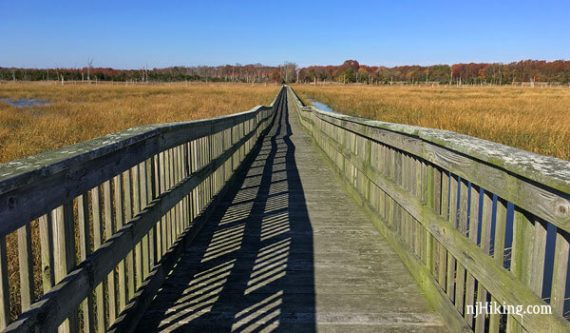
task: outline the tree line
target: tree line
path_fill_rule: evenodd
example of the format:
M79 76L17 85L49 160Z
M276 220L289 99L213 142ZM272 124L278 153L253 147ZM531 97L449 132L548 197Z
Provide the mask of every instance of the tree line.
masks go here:
M421 66L417 65L388 67L384 66L374 66L360 65L356 60L348 60L339 66L311 66L300 69L299 80L303 82L318 82L326 81L348 83L356 82L374 84L381 83L385 84L394 83L416 83L429 82L441 84L510 84L520 82L544 82L564 84L570 83L570 61L559 60L555 61L527 60L505 64L501 63L464 63L449 65L443 65Z
M260 64L212 66L195 66L191 67L177 66L164 68L142 69L119 69L87 66L80 68L48 68L44 69L28 68L0 67L0 80L9 81L48 81L52 80L63 81L113 81L156 82L202 81L223 82L243 82L248 83L282 81L290 81L289 78L294 78L298 66L287 63L281 66L265 66Z
M195 66L191 67L179 66L165 68L121 69L93 67L90 61L88 66L80 68L57 68L41 69L0 67L0 80L9 81L47 81L51 80L66 81L115 81L160 82L195 81L259 83L266 82L328 82L373 84L420 83L424 82L442 84L509 84L521 82L545 82L563 84L570 84L570 61L559 60L555 61L525 60L506 64L500 63L464 63L449 65L420 66L416 65L391 67L362 65L356 60L346 60L342 65L310 66L301 68L292 62L277 66L267 66L259 64L212 66Z

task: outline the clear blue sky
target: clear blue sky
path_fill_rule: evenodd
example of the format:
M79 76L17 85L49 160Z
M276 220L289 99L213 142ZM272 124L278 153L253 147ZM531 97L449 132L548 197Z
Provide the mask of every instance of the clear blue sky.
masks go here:
M275 65L287 60L303 65L320 64L337 64L346 59L356 59L362 63L374 65L429 64L467 62L507 62L524 59L570 59L570 1L526 1L486 1L414 1L402 0L380 1L244 1L152 1L132 0L116 1L0 0L0 66L43 67L83 67L91 57L94 65L120 68L161 67L176 65L207 65L259 63Z

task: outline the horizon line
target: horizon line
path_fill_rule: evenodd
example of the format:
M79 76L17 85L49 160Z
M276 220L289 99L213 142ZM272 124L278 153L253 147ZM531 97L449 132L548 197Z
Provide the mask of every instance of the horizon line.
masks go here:
M539 59L525 58L523 59L508 61L495 61L491 62L487 61L471 61L448 63L434 63L427 65L417 64L404 64L394 65L370 64L362 63L356 59L347 59L341 63L335 64L322 64L300 65L291 61L285 61L282 63L275 65L259 63L230 63L210 65L200 64L202 65L171 65L162 67L154 66L128 67L98 66L91 66L94 69L132 70L156 70L180 67L183 68L210 67L218 67L231 66L242 67L249 66L268 67L279 68L287 63L294 64L299 68L317 67L340 66L347 61L357 61L359 66L376 67L382 67L391 68L409 66L429 67L438 66L449 66L461 64L494 64L505 65L527 61L543 61L548 63L561 61L566 62L570 61L570 59ZM26 66L8 66L0 65L0 68L9 69L51 70L64 69L79 69L91 67L88 65L82 66L60 66L48 67Z

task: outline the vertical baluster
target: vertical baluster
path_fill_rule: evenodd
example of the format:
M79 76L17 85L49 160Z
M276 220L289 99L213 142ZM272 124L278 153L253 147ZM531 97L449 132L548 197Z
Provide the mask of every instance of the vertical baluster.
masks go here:
M198 161L198 149L197 140L192 141L191 150L191 159L193 162L191 167L192 173L196 172L199 168ZM195 187L193 191L192 190L193 198L193 217L195 218L198 214L198 187Z
M181 226L182 232L186 229L188 221L188 200L187 202L188 196L188 192L182 199L180 203L181 205L182 217ZM181 180L185 179L188 175L186 173L187 169L186 168L186 143L181 147L180 154L180 172Z
M506 230L507 207L507 203L502 198L498 198L496 203L495 232L493 255L495 261L498 266L504 267L504 253ZM490 316L489 323L489 332L493 333L500 331L500 323L501 315L494 314ZM491 301L499 304L499 302L491 295Z
M241 157L242 151L241 146L234 154L232 157L230 165L230 172L233 172L237 166L241 161ZM235 126L231 126L229 130L229 135L230 147L231 145L232 147L235 142L235 135L234 130ZM224 168L224 172L222 176L222 182L225 181L226 177L226 172L227 172ZM222 149L218 148L219 149L215 151L219 154L220 154ZM220 186L221 188L221 183Z
M166 182L167 178L166 151L165 151L160 154L160 175L161 193L165 192L167 188L167 184ZM161 219L161 256L168 250L167 243L167 213Z
M53 231L52 214L46 214L39 218L40 249L41 251L41 272L43 293L47 293L54 285L54 275L53 268L54 270L53 247Z
M540 219L535 218L534 229L534 243L533 250L531 254L530 273L530 278L529 285L532 291L540 298L542 298L542 291L544 279L544 267L546 252L546 240L547 234L546 223Z
M449 219L449 175L443 171L439 171L441 175L441 206L440 215L445 219ZM448 254L446 248L440 243L439 250L440 248L439 257L439 263L438 282L444 291L447 286L446 280L447 276L446 274L447 268L447 258Z
M194 153L193 147L193 143L192 141L187 143L187 151L188 155L187 160L187 166L188 170L187 172L190 177L192 176L194 168L193 151ZM195 215L194 206L194 200L195 196L194 195L195 191L191 191L188 195L189 223L191 224L194 219L194 213Z
M177 202L172 209L172 244L174 243L177 237L179 231L180 213L179 209L180 207L179 202ZM178 181L178 155L177 153L178 147L173 147L171 153L172 157L171 162L171 167L172 173L171 177L172 181L172 187L176 185Z
M146 176L147 198L145 202L146 207L153 200L155 195L153 187L154 181L154 176L153 163L152 159L147 159L145 162ZM148 259L149 263L149 272L154 267L155 263L155 254L154 241L155 237L154 234L157 227L153 227L149 232L147 239L149 255Z
M120 174L113 178L114 191L113 191L115 202L114 201L115 209L115 215L116 227L118 231L125 223L124 216L124 209L123 202L124 204L123 193L124 191L123 186L122 175ZM126 305L128 301L127 297L126 270L126 265L125 260L118 263L117 271L118 293L117 297L118 299L118 306L117 313L121 313L120 312Z
M80 243L80 258L83 262L91 252L90 241L89 208L88 193L84 193L77 198L78 214L79 239ZM94 332L95 328L94 320L95 316L94 311L94 299L90 292L82 304L83 331Z
M0 329L4 329L10 321L10 300L9 279L7 259L6 244L5 236L0 236Z
M456 228L458 220L457 218L458 214L458 178L454 175L450 175L450 188L449 211L449 222L452 226ZM456 270L456 259L450 254L448 254L447 271L447 293L451 301L455 304L455 292L456 282L455 278Z
M172 207L167 214L167 249L171 248L173 241L173 237L175 230L175 207ZM173 185L174 175L174 165L173 154L174 148L167 150L167 189L171 189Z
M104 223L105 240L108 240L113 234L115 230L115 224L113 212L113 205L112 194L111 181L105 181L103 186ZM109 324L112 324L115 320L117 313L117 306L115 269L108 274L107 281L108 310Z
M422 194L424 199L425 205L433 211L435 210L435 170L433 166L424 162L422 164L425 173L424 178L422 182ZM430 232L424 229L425 231L424 248L425 254L424 261L428 270L431 274L435 276L434 271L435 262L434 253L434 244L433 237Z
M188 143L188 161L189 175L190 173L191 177L195 170L196 165L195 164L195 141L192 141ZM195 189L189 192L190 200L189 204L190 212L190 217L193 222L195 215Z
M242 157L243 149L243 145L236 150L231 159L228 163L227 167L225 167L220 175L220 184L218 184L218 191L222 187L224 183L233 173L233 172L237 167L241 161ZM228 146L232 147L235 141L235 130L236 126L234 124L228 131L227 139L229 143ZM219 156L225 151L223 143L216 146L216 150Z
M556 232L556 239L554 257L554 267L552 281L551 299L550 302L552 308L553 314L564 315L564 307L566 299L566 282L569 277L567 277L570 246L570 237L568 233L563 230L558 229Z
M140 212L140 176L138 167L135 166L130 169L131 178L132 194L132 208L134 213L137 214ZM142 243L140 240L135 246L135 288L139 288L142 284L143 280L143 258Z
M189 176L188 172L187 161L188 156L187 143L184 143L181 147L180 154L180 158L181 162L180 166L181 170L181 179L185 179ZM189 197L188 193L184 197L182 202L183 216L183 221L182 225L184 230L187 228L189 219L188 202L188 197Z
M176 240L181 233L183 228L183 213L182 209L183 205L183 198L176 204L177 210L177 219L176 217L177 231L175 237ZM181 181L182 177L181 170L181 156L180 152L181 146L177 146L175 149L175 169L176 171L175 184L177 184Z
M188 177L191 175L190 164L190 153L189 149L190 143L188 142L184 144L183 156L184 162L184 177ZM185 198L186 199L185 203L186 209L186 217L185 215L186 226L189 226L191 222L191 193L188 193Z
M202 209L206 208L207 203L210 199L210 181L211 179L209 175L204 181L204 201L202 207ZM210 164L210 157L209 152L210 148L208 145L208 136L204 136L202 144L203 148L204 160L204 166L208 165L209 162Z
M212 148L210 145L211 144L210 137L211 136L207 135L202 139L204 139L204 143L205 165L208 165L212 159L212 154L211 156ZM215 176L215 174L214 173L205 178L203 182L205 187L206 196L209 200L210 196L213 192L214 187L213 189L214 184L213 180ZM231 158L231 155L229 158L224 164L228 163L232 163L230 162Z
M198 163L200 170L204 165L204 140L205 139L202 138L198 139ZM201 213L204 206L203 207L204 201L204 181L202 181L198 186L199 190L198 201L198 213Z
M526 213L516 208L515 211L513 225L513 237L512 250L511 271L513 275L526 285L530 287L531 278L532 254L534 250L534 230L533 222L531 221ZM523 330L521 325L516 321L514 316L508 316L507 331L510 332L522 332Z
M187 225L188 216L187 205L187 201L188 195L186 194L181 200L179 204L180 204L181 216L180 227L181 225L181 232L182 232L186 229ZM180 160L179 167L181 180L185 178L186 176L185 171L186 173L185 158L185 148L186 150L185 144L179 152Z
M73 203L69 201L57 208L53 211L54 241L54 275L56 284L63 280L67 275L75 266L75 239L73 213ZM77 312L74 312L69 318L60 325L60 332L76 332L78 328Z
M483 195L483 204L481 220L481 233L480 246L485 253L490 253L491 229L493 214L492 207L493 203L492 194L484 190ZM480 282L477 289L477 302L485 303L487 300L487 292ZM485 329L486 316L481 315L476 318L475 327L475 332L483 332Z
M152 162L153 170L153 175L154 179L153 184L153 199L158 197L161 192L161 184L160 157L160 153L153 156L153 164ZM162 254L162 250L161 241L162 237L161 232L161 218L154 227L154 240L153 238L155 253L155 258L156 262L160 261Z
M212 142L211 137L212 139L212 134L211 134L207 136L206 137L206 141L208 152L208 164L210 164L214 158L213 154L213 150ZM213 174L208 177L209 186L208 189L208 202L212 197L214 193L214 176Z
M442 174L440 170L436 167L430 165L431 172L433 180L431 185L433 190L428 193L428 198L431 198L433 211L437 214L441 215L442 197ZM433 262L432 269L434 277L438 278L438 271L441 264L440 259L442 251L444 253L440 246L439 242L435 241L433 237L430 233L428 233L432 243L433 243Z
M251 148L250 141L248 140L242 149L242 156L245 156L246 151L249 151ZM245 137L245 125L242 121L242 123L238 125L240 130L240 134L238 135L242 138Z
M224 180L226 174L232 166L239 153L236 151L222 166L217 169L214 178L215 179L214 188L216 193L219 191ZM219 145L220 147L219 136L222 134L215 134L212 143L212 149L216 158L220 156L220 150ZM228 138L231 138L231 126L228 130Z
M101 207L100 198L100 191L98 186L92 189L91 197L92 195L92 207L93 229L93 237L94 249L96 250L103 244L103 228ZM105 282L101 282L95 289L96 307L96 321L97 323L96 328L98 333L103 333L106 331L107 323L105 313L106 303L105 299L106 291L106 287Z
M145 161L137 166L139 170L140 187L139 191L140 195L140 205L139 210L143 209L147 206L148 202L147 170ZM142 258L143 256L142 268L143 280L148 276L149 272L149 261L150 257L149 252L149 234L147 233L141 241L142 243Z
M174 244L175 240L176 240L179 228L179 210L180 206L178 201L174 206L172 210L172 239L171 244ZM172 158L171 159L171 167L172 171L171 180L171 188L175 186L178 180L177 159L177 147L171 149L171 154Z
M198 157L198 167L201 169L204 165L204 152L203 154L204 148L203 139L201 138L197 140L198 146L197 159ZM200 214L203 208L204 194L204 182L202 181L198 186L199 193L198 198L198 214Z
M167 190L170 190L172 188L173 172L173 155L172 153L173 149L166 150L166 180ZM172 208L166 213L167 221L166 227L167 233L167 245L166 247L168 251L171 247L172 243L172 239L174 227L175 218L174 217L174 208Z
M470 200L469 225L468 238L475 244L477 244L478 233L479 227L479 211L480 191L479 187L472 183L469 192ZM475 278L469 273L467 273L466 282L466 296L465 303L469 305L475 305ZM469 325L473 328L473 313L469 313L465 312L465 317Z
M130 171L127 170L121 174L123 185L122 191L123 205L123 210L124 218L125 222L130 222L133 216L132 205L132 196L131 189L132 187ZM135 280L135 267L134 258L135 254L134 249L132 249L127 255L125 259L125 272L126 278L127 298L130 302L136 291Z
M33 259L31 239L31 229L30 222L21 227L17 230L18 248L19 275L20 277L20 291L22 312L28 310L34 299L34 289L33 266Z
M427 176L427 166L423 162L416 158L413 159L415 172L414 189L415 197L424 205L426 204L425 183ZM429 242L428 234L423 225L416 220L414 220L414 223L416 231L416 252L424 264L426 261L426 253L429 247L425 245Z
M467 227L469 213L468 210L468 201L469 203L468 192L469 188L468 183L464 180L459 181L459 194L460 192L459 198L458 225L458 231L463 235L467 234ZM464 314L465 281L466 277L466 271L461 263L457 262L456 284L455 299L455 304L456 308L460 314Z
M505 257L505 243L506 231L507 209L507 202L499 197L496 203L496 214L495 233L495 237L493 253L494 259L497 264L501 267L505 266L504 265Z
M219 156L217 149L216 143L217 139L217 134L210 134L209 139L210 148L209 146L210 154L210 160L214 160L215 158ZM212 182L211 186L212 190L212 194L213 194L218 191L218 190L221 186L220 187L220 182L223 182L222 178L220 177L218 172L219 168L212 174ZM234 152L234 156L239 152L236 152L238 151Z
M406 192L409 192L409 194L412 194L411 187L412 187L411 170L411 164L410 166L411 158L406 154L402 154L402 186Z
M241 155L242 147L240 147L240 148L236 150L234 154L234 158L232 161L232 172L236 169L239 164L241 159ZM237 124L231 128L232 144L232 146L238 141L237 134L238 133L240 124Z

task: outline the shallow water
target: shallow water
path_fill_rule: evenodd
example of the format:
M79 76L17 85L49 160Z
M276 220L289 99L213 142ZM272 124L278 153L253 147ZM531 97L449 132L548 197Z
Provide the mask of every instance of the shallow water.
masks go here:
M2 98L0 101L13 107L19 108L23 108L37 106L43 106L48 104L48 101L40 99L30 98L13 99L7 98Z
M334 111L331 107L325 104L315 100L309 100L311 104L312 105L317 108L323 111L328 112L337 113L339 112Z

